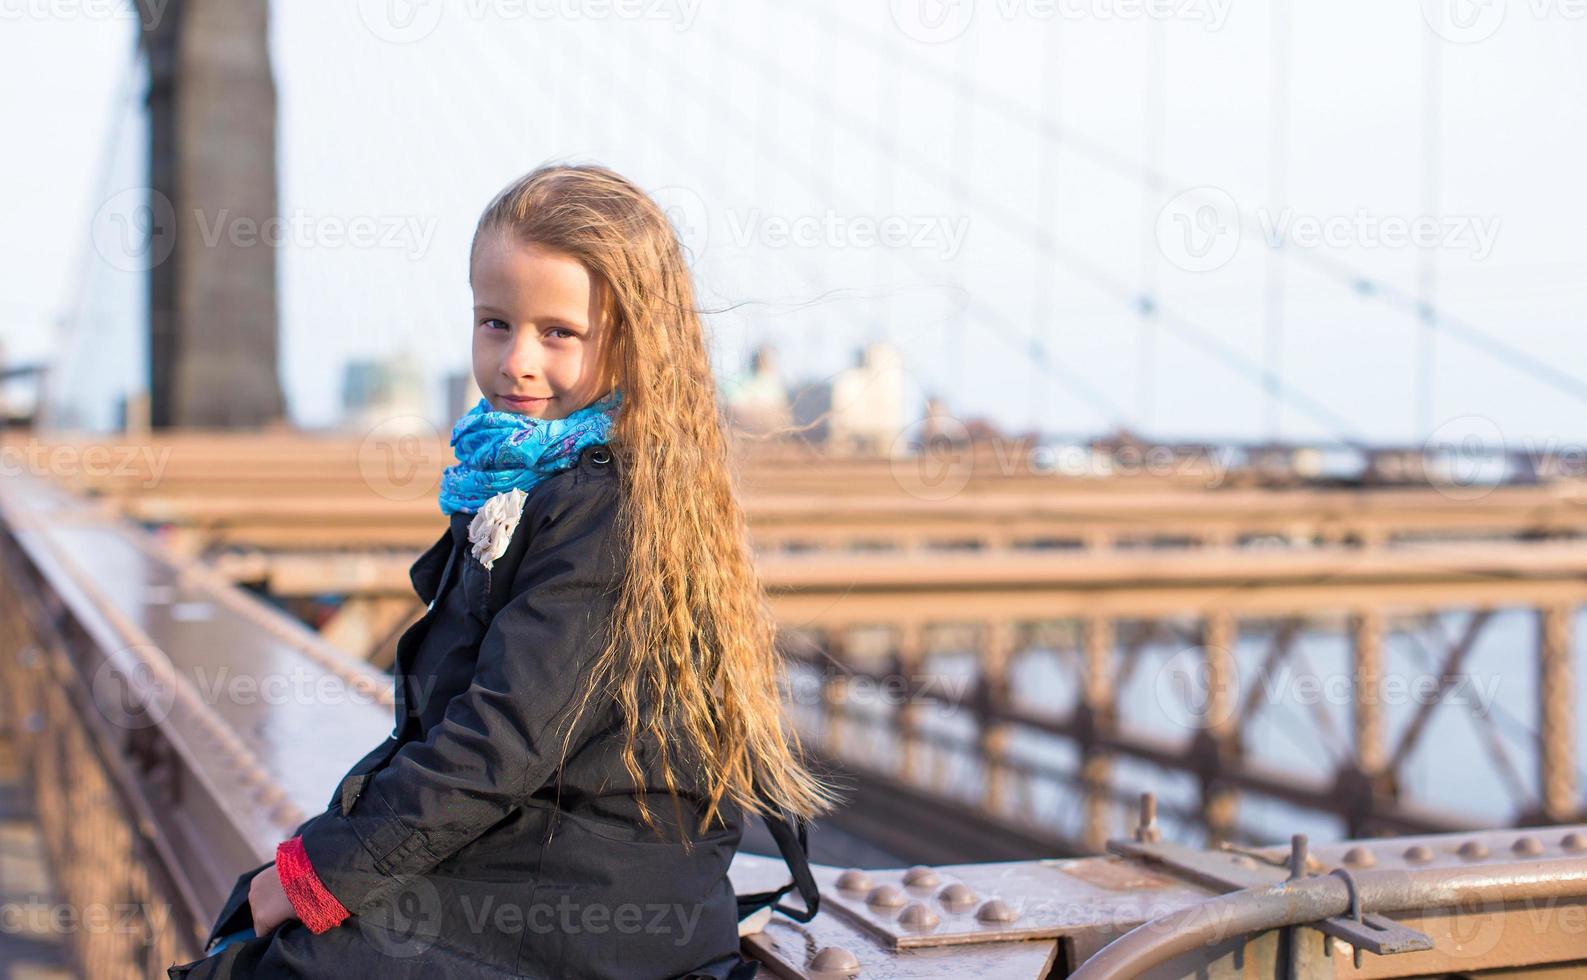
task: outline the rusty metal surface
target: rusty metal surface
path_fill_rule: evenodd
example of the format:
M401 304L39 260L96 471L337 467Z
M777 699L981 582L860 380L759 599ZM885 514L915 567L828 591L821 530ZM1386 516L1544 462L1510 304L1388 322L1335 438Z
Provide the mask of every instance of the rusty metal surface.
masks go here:
M1303 843L1290 853L1288 864L1276 864L1249 854L1232 851L1205 851L1169 843L1115 840L1108 843L1109 850L1131 858L1218 893L1275 886L1294 876L1299 868L1306 874L1313 867ZM1374 912L1355 921L1347 917L1336 917L1312 923L1320 931L1380 956L1429 948L1430 942L1425 936Z
M200 567L178 563L120 520L36 480L15 476L0 483L0 521L12 582L13 600L42 655L50 683L74 704L53 723L81 727L113 778L128 780L124 790L145 800L139 823L169 867L186 916L201 920L217 907L240 871L264 861L306 816L323 808L337 777L391 729L389 681L324 644L306 629L220 582Z
M1362 912L1449 909L1477 898L1495 912L1519 906L1554 909L1562 902L1573 905L1587 896L1587 857L1557 857L1519 862L1489 863L1467 868L1425 867L1414 870L1380 868L1343 876L1333 874L1296 877L1274 886L1234 892L1208 901L1195 908L1170 913L1136 929L1099 952L1073 973L1076 980L1138 975L1213 942L1279 928L1313 924L1357 909ZM1538 944L1516 943L1513 935L1511 945L1496 944L1481 953L1465 947L1434 949L1405 956L1422 956L1424 963L1440 963L1443 969L1469 970L1538 963ZM1562 953L1578 960L1586 952L1578 947Z
M997 464L967 470L960 493L943 496L940 486L920 486L916 460L783 456L754 452L738 457L746 516L757 545L771 551L797 547L843 548L882 541L904 550L957 541L992 550L1048 540L1086 549L1146 547L1166 539L1207 547L1265 536L1305 546L1338 542L1396 544L1413 537L1573 535L1587 530L1583 487L1569 482L1538 486L1500 486L1472 501L1434 487L1250 489L1180 473L1191 479L1076 479ZM392 453L396 436L377 429L350 437L313 433L249 434L162 433L151 441L92 447L118 465L65 477L77 489L113 498L143 520L177 523L213 542L245 543L268 548L309 547L332 550L350 545L422 547L438 479L451 454L441 434L403 433L400 453ZM47 453L54 444L36 444L22 449ZM402 472L392 473L392 455L399 456ZM76 453L72 437L57 442ZM0 432L0 447L17 438Z
M913 699L873 727L895 747L896 766L871 766L927 792L940 789L919 773L956 766L985 775L977 804L988 818L1024 822L1096 849L1111 830L1121 774L1142 761L1200 781L1195 819L1211 839L1251 840L1243 797L1253 795L1342 818L1351 835L1453 830L1479 822L1451 807L1431 808L1406 767L1426 758L1430 715L1453 698L1444 687L1395 742L1370 693L1396 680L1387 652L1409 618L1471 611L1471 641L1497 606L1535 609L1540 618L1539 671L1547 677L1525 724L1542 734L1537 766L1522 776L1506 757L1492 760L1518 824L1572 819L1576 788L1569 658L1573 617L1587 598L1587 483L1497 487L1477 501L1441 493L1438 488L1258 490L1083 481L976 478L948 497L919 495L887 459L746 461L747 484L776 473L744 496L762 580L778 621L832 634L884 625L896 635L897 673L912 680L930 670L919 635L948 621L976 620L977 701L939 702L976 722L958 745L934 742ZM252 553L218 557L229 577L294 597L330 592L362 596L325 625L348 650L368 657L408 614L407 555L346 554L404 527L418 547L434 536L433 480L447 451L407 453L401 481L391 470L390 441L276 434L242 442L181 433L163 436L120 475L78 481L146 518L176 522L169 535L190 548L257 535ZM1262 751L1245 752L1265 685L1252 683L1238 705L1226 696L1241 677L1234 651L1270 618L1284 619L1297 633L1346 623L1352 640L1349 678L1363 695L1352 707L1346 749L1331 773L1281 764ZM1149 736L1116 701L1145 654L1163 643L1137 640L1133 620L1150 621L1162 642L1200 646L1213 698L1192 710L1197 729L1181 741ZM1008 696L1007 665L1027 650L1009 637L1053 621L1083 623L1087 632L1082 710L1062 713L1025 710ZM1020 765L1009 747L1052 734L1079 750L1078 773ZM861 769L868 761L827 736L848 722L835 697L832 709L807 714L832 754ZM1077 820L1049 803L1077 777L1084 800ZM1277 644L1261 670L1281 669L1301 659L1293 639ZM1446 653L1444 681L1459 677L1466 641ZM286 544L292 535L308 535L297 553L260 552ZM857 665L828 657L827 665L861 679ZM873 553L785 553L854 546ZM1492 745L1492 718L1477 717ZM1313 725L1333 723L1319 707ZM942 545L971 546L948 557Z
M760 961L768 974L788 980L945 980L979 976L1004 980L1046 980L1059 957L1059 942L1049 939L992 943L969 948L960 946L891 950L875 942L868 933L839 916L823 913L804 925L776 915L761 932L744 938L744 952Z
M1069 936L1099 932L1119 932L1164 913L1203 902L1212 892L1112 857L1091 859L985 863L887 870L815 868L815 874L823 896L823 913L839 914L887 947L899 949Z
M54 755L83 760L45 774L62 785L56 808L80 798L92 760L110 750L127 754L143 802L116 801L115 775L94 785L98 806L130 808L133 817L101 824L103 841L77 840L67 850L78 855L100 853L119 881L136 879L137 834L153 832L169 851L172 842L201 842L183 855L200 908L237 873L238 858L220 838L228 828L241 847L260 856L305 813L322 806L329 786L390 724L389 681L331 649L306 629L231 587L209 568L174 558L105 509L27 479L0 484L0 547L28 564L30 580L10 584L4 599L34 603L19 616L44 648L24 657L12 642L0 676L24 681L7 695L42 705L40 720ZM744 943L777 976L1047 977L1065 950L1102 968L1128 952L1111 944L1132 929L1240 908L1241 897L1217 894L1235 886L1267 893L1285 908L1221 919L1219 943L1186 955L1210 976L1246 975L1276 955L1271 929L1339 920L1344 882L1321 873L1348 869L1363 899L1363 923L1392 921L1377 948L1409 950L1405 935L1425 932L1436 948L1352 961L1351 948L1306 926L1291 930L1328 969L1316 976L1398 976L1565 963L1586 958L1587 902L1571 889L1587 893L1587 825L1328 844L1312 848L1303 869L1318 873L1286 884L1285 848L1201 852L1138 841L1109 857L866 871L863 884L847 868L814 867L823 892L823 914L803 926L778 916ZM760 890L786 881L779 861L740 853L730 872L737 891ZM155 694L137 728L114 723L125 682ZM279 677L278 693L232 680ZM159 883L151 854L144 889L185 888ZM1104 731L1094 744L1125 749Z
M8 486L7 520L17 529L16 536L82 620L96 630L109 659L93 677L100 697L117 697L123 692L112 674L156 676L153 706L177 727L205 716L241 741L223 756L195 748L190 763L214 779L224 798L234 798L227 770L237 765L257 766L280 791L285 806L277 811L275 825L288 830L323 807L330 787L348 766L384 738L391 725L388 677L352 660L272 611L239 608L256 601L232 590L222 590L195 565L178 566L129 528L92 511L11 496ZM199 743L215 734L196 726L183 734ZM275 630L259 629L261 615L275 620ZM317 747L311 754L301 751L306 739ZM337 661L335 674L323 669Z
M1587 823L1547 827L1482 831L1310 844L1309 853L1316 866L1324 870L1343 868L1353 871L1377 869L1463 868L1525 860L1576 859L1587 856ZM1266 862L1281 862L1288 853L1286 847L1254 848L1249 852Z
M1416 913L1395 913L1396 921L1430 937L1434 949L1389 957L1364 956L1357 966L1347 945L1332 941L1328 949L1333 976L1346 980L1410 977L1439 977L1468 974L1514 976L1524 967L1549 968L1558 976L1587 977L1587 898L1506 905L1473 897L1453 908Z
M1400 590L1413 597L1425 583L1467 584L1498 579L1515 580L1517 590L1531 582L1556 588L1547 595L1581 595L1580 590L1559 592L1556 587L1587 573L1587 545L1580 542L1531 542L1257 551L1222 547L1178 552L1075 552L1056 560L1053 554L1026 550L956 554L952 561L923 561L917 552L817 552L799 555L762 553L756 559L766 586L774 595L855 591L885 595L910 591L962 592L989 589L1032 591L1121 590L1137 593L1225 589L1232 583L1264 593L1262 601L1272 603L1274 594L1319 597L1374 585L1391 601ZM406 566L418 552L393 554L274 550L216 556L217 566L231 579L267 581L280 594L307 594L318 590L389 595L407 591ZM332 525L323 544L347 549L381 543L352 537ZM440 522L429 514L404 541L428 544L437 535ZM277 539L262 532L254 545L274 549ZM293 526L292 534L310 534L308 527Z

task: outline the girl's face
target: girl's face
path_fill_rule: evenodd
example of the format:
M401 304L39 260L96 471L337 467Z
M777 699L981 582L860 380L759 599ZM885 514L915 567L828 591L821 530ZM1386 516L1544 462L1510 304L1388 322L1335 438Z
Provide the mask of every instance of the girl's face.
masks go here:
M602 309L602 292L598 278L573 256L537 245L518 243L505 234L482 239L470 270L474 307L472 361L475 380L492 409L547 420L564 418L607 393L613 384L602 370L608 324Z

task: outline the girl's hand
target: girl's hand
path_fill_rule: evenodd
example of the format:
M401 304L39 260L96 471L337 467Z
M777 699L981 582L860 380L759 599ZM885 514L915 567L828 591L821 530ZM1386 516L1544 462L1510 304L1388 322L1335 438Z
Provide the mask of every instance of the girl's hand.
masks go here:
M249 904L252 912L254 931L257 936L263 937L272 929L289 920L296 919L297 915L281 884L276 864L272 864L251 879L249 893Z

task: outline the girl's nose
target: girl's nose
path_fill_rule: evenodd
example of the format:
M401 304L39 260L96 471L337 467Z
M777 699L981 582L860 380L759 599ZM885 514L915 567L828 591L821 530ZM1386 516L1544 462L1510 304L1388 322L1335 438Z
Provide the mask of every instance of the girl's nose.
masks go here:
M541 352L539 342L530 331L524 331L515 337L507 349L502 367L503 373L514 378L518 378L539 375L541 366Z

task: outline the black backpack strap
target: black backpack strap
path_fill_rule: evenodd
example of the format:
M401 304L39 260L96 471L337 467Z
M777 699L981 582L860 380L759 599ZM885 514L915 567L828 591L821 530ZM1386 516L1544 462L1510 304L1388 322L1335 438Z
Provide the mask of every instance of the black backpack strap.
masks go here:
M809 865L808 852L808 821L796 815L790 820L784 816L766 813L763 818L792 874L793 881L775 890L738 896L738 916L740 920L768 905L799 922L809 922L817 915L819 904L819 891ZM805 909L797 909L778 903L782 896L797 888Z

